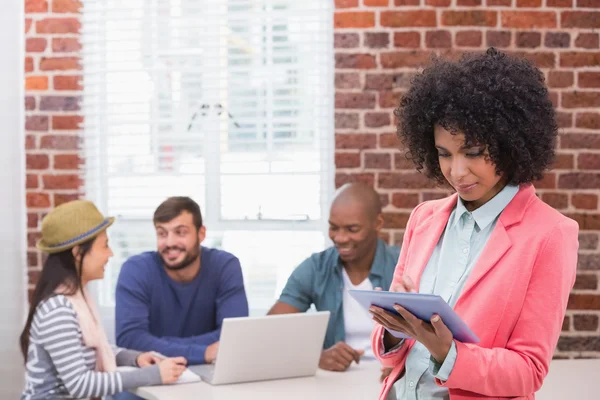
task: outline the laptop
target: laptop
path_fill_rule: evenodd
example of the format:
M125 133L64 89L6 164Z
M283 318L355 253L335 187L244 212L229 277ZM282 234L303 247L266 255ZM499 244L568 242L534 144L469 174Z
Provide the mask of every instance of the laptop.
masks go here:
M218 351L214 364L190 366L190 370L201 377L203 381L215 385L311 376L315 375L320 357L330 315L328 311L253 317L227 318L223 320Z

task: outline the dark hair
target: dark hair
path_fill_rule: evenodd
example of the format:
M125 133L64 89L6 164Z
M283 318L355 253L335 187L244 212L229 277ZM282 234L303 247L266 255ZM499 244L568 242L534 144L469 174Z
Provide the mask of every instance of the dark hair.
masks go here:
M71 295L82 289L81 268L83 259L90 249L95 239L95 238L79 245L79 265L77 265L71 249L49 255L42 268L41 275L35 288L30 303L29 311L25 326L20 336L20 346L25 362L27 362L27 356L30 338L30 330L37 307L42 302L53 296L56 289L63 284L69 288L69 292L64 294Z
M490 159L495 165L497 173L504 176L508 183L516 185L541 179L544 172L553 162L558 127L555 118L555 113L541 71L524 59L514 58L491 48L484 53L464 55L459 61L451 61L434 58L433 63L414 77L410 88L403 97L395 113L399 120L398 135L406 148L408 158L414 162L418 170L442 184L446 181L441 171L433 134L435 125L439 125L452 133L464 133L467 145L487 145Z
M203 224L202 216L199 205L195 201L188 197L180 196L170 197L158 206L154 213L153 222L155 223L165 223L171 221L185 211L189 212L193 217L193 222L197 230L201 228Z

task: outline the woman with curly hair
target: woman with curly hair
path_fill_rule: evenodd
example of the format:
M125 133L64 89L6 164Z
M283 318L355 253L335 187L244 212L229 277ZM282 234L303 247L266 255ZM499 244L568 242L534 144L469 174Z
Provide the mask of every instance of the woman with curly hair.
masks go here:
M440 317L435 314L429 322L420 320L399 305L395 307L401 317L372 305L370 310L376 322L372 337L374 353L385 367L393 369L384 382L380 399L491 399L508 398L533 399L543 383L560 333L569 294L575 281L578 246L578 225L538 199L533 184L553 162L557 130L555 116L542 73L527 61L508 56L492 48L483 54L468 55L455 62L438 59L416 76L395 113L399 119L398 133L417 169L441 184L449 184L457 193L447 198L422 203L413 210L407 225L391 291L419 292L440 295L470 327L481 340L477 344L463 343L455 339ZM411 339L399 339L388 331L399 331Z

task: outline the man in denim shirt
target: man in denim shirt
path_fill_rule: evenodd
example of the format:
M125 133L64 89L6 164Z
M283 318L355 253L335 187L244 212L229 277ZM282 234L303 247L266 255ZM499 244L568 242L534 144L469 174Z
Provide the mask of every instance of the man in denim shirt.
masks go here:
M319 367L326 370L343 371L347 369L353 360L357 362L366 353L371 353L370 339L373 323L371 317L348 293L349 289L371 290L377 287L388 290L393 278L393 274L400 251L397 246L389 246L378 237L383 224L383 219L379 196L373 188L359 183L351 183L343 186L338 190L331 205L329 223L329 236L335 246L322 252L314 254L298 266L291 275L278 301L269 311L269 315L303 312L307 311L313 304L318 311L331 311Z

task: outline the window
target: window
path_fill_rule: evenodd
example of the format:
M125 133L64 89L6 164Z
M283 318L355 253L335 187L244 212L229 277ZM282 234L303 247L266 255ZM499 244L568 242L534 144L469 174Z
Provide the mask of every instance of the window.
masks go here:
M333 187L333 2L320 0L86 0L83 15L85 194L107 214L119 217L109 233L115 255L108 266L106 277L97 287L100 306L107 310L111 324L115 284L121 264L132 254L155 249L155 237L151 220L154 209L169 195L188 195L200 203L208 233L206 245L230 251L241 259L252 315L264 314L276 299L292 269L305 257L326 247L327 209Z

